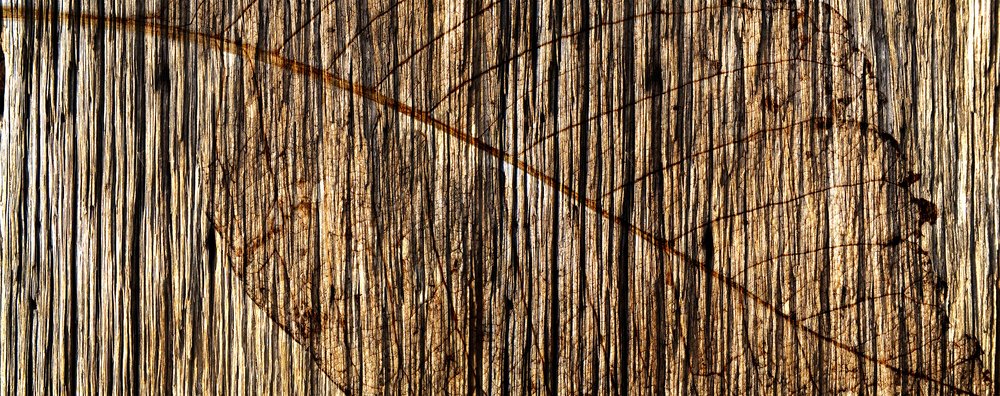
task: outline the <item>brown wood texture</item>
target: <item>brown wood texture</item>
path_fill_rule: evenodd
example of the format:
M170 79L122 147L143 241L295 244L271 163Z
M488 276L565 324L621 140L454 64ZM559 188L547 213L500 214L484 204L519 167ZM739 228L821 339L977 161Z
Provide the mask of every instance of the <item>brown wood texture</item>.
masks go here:
M0 16L0 386L4 394L383 394L996 394L998 276L1000 95L998 1L537 0L67 1L3 1Z

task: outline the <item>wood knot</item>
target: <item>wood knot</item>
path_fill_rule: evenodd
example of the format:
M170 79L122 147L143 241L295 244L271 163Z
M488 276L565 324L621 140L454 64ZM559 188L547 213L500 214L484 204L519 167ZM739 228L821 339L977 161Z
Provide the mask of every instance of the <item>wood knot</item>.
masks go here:
M823 130L828 130L832 128L834 123L832 119L828 117L816 117L814 120L814 124L815 128Z
M899 185L904 188L908 188L915 183L921 179L921 173L915 173L911 172L906 178L899 182Z
M912 198L910 202L917 206L919 219L919 224L928 223L934 225L939 213L935 204L923 198Z

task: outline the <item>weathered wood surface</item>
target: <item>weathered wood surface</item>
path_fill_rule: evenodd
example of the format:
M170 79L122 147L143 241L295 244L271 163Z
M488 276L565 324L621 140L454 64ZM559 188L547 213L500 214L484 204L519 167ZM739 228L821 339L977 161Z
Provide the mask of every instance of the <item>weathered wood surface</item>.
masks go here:
M266 1L97 2L3 2L0 65L3 109L0 118L0 387L6 393L492 393L647 394L847 393L996 394L998 254L998 7L997 1L624 1Z

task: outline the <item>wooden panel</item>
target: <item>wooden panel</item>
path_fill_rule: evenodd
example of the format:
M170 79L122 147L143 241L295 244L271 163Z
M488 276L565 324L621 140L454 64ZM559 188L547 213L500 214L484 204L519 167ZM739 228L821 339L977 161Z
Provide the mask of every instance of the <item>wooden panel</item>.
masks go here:
M510 1L155 1L123 4L80 1L3 4L2 15L0 154L0 388L6 393L458 393L683 394L814 393L995 393L998 242L998 7L997 2L853 1L530 2Z

